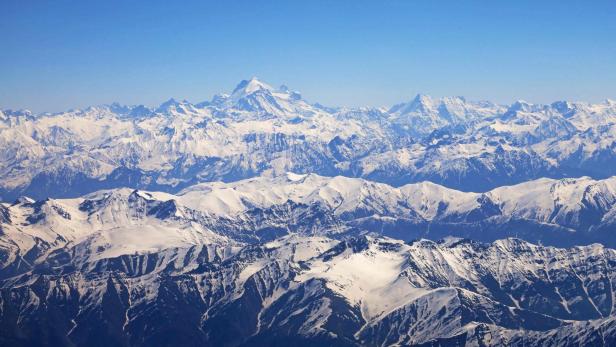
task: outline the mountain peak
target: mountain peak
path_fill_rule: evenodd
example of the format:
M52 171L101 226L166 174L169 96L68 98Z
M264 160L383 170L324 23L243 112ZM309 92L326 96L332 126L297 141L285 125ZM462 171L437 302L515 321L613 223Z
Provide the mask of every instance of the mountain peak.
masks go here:
M30 110L26 109L20 109L16 110L8 109L3 109L5 110L0 110L4 115L8 117L9 116L17 117L22 116L27 117L31 117L34 115L33 114Z
M544 111L550 107L545 105L539 104L535 104L522 100L518 100L511 104L505 113L507 115L514 115L519 112L540 112ZM571 103L567 103L566 105L571 106Z
M416 95L412 102L417 103L421 103L423 104L428 103L432 103L432 98L428 95L422 94L420 93Z
M171 98L161 104L160 106L162 107L163 106L177 105L180 103L176 100L177 99Z
M155 111L155 112L164 113L173 110L184 112L185 112L186 108L191 106L189 102L187 100L179 101L173 98L170 98L170 99L160 105Z
M429 112L433 109L434 103L433 99L430 96L422 94L417 94L410 102L399 104L392 107L389 112L394 112L402 114L412 113L417 112Z
M233 91L233 95L248 95L260 90L265 90L272 91L273 89L272 87L255 77L250 78L252 79L247 80L243 80L237 85Z
M433 101L431 97L427 95L421 94L417 94L411 101L400 103L393 106L389 109L388 113L396 113L403 114L411 112L415 112L419 110L426 110L432 107Z

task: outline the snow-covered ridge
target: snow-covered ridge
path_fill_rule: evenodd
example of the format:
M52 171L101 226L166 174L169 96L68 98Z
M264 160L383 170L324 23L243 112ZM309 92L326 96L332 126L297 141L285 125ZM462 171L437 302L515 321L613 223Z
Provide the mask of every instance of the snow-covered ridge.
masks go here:
M333 177L288 173L278 177L259 177L229 183L215 182L194 185L177 194L126 189L104 190L73 199L49 199L37 201L25 198L10 203L0 203L0 248L5 254L1 266L28 269L31 265L20 264L25 254L29 254L30 262L40 261L59 249L70 247L78 251L74 257L87 261L124 255L155 253L170 247L185 247L209 244L234 247L245 243L259 243L286 234L317 235L340 238L361 234L382 234L406 240L422 237L437 239L451 234L482 240L492 240L508 236L516 236L548 244L565 245L601 242L607 245L615 244L610 232L616 225L616 177L603 180L595 180L585 177L577 179L541 179L512 186L498 188L485 193L462 192L427 182L406 185L398 188L357 178Z
M1 111L0 121L0 197L7 202L21 195L44 197L76 197L96 190L128 186L134 188L175 192L195 183L221 180L232 181L264 174L280 175L288 171L335 176L361 177L398 186L427 180L465 191L483 191L546 176L554 178L587 176L602 178L615 175L616 103L608 101L598 104L558 102L548 105L535 105L520 101L509 106L470 101L460 97L432 98L422 95L388 109L372 108L330 108L305 101L300 94L285 87L275 88L254 78L241 82L231 93L218 95L206 102L196 103L171 99L158 107L105 105L53 114L34 115L27 111Z
M468 214L489 201L508 216L539 220L546 223L564 221L585 208L595 207L604 212L610 211L616 199L616 177L603 180L594 180L588 177L573 179L541 179L510 186L501 187L485 193L461 192L429 182L410 184L398 188L362 179L343 177L325 177L314 174L302 175L288 173L278 177L261 177L228 183L203 183L192 186L179 193L177 200L193 208L215 214L229 216L244 212L251 208L267 208L290 201L306 205L319 204L331 209L339 215L365 209L377 214L409 215L411 210L426 220L440 219Z
M4 333L8 337L18 336L18 329L29 329L42 319L50 322L42 327L42 334L28 335L31 344L54 333L68 341L88 343L103 340L113 342L127 340L136 345L147 344L163 333L182 337L182 343L241 345L266 345L291 341L310 344L345 345L413 345L438 341L442 344L539 346L546 343L568 346L592 344L595 330L599 328L601 338L609 342L616 337L613 322L616 251L596 245L568 249L538 246L516 239L503 239L487 245L454 238L439 242L424 240L407 243L387 238L359 237L337 240L324 237L289 235L266 243L229 250L213 245L184 248L170 248L151 254L137 254L76 264L70 249L37 264L27 276L3 277L0 286L12 299L1 302L0 318L9 323Z

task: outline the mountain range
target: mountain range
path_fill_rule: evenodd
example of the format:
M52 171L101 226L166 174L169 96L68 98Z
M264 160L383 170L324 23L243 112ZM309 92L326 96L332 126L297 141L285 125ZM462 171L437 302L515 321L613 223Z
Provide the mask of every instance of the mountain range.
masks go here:
M295 344L301 346L405 345L428 346L474 345L546 346L612 345L616 340L614 310L615 251L599 245L563 249L533 245L518 239L506 239L487 244L452 238L439 242L421 240L409 243L382 237L361 236L338 240L327 237L288 235L269 242L243 246L209 244L167 248L160 252L122 254L88 254L78 245L50 255L26 272L3 280L1 321L3 344L16 346L47 345L190 345L268 346Z
M38 199L49 197L76 197L99 190L126 187L175 193L193 184L214 181L230 182L264 175L276 176L289 172L363 178L396 186L412 183L428 181L459 190L483 192L504 185L510 185L544 177L557 178L588 176L597 180L616 175L616 102L609 100L601 104L558 102L547 105L534 105L520 101L508 106L484 102L472 102L460 97L436 99L421 95L408 102L388 108L337 108L308 103L299 94L284 87L274 88L256 79L242 81L230 94L218 94L209 101L195 104L171 99L155 108L114 104L54 114L34 115L27 111L1 111L0 119L0 197L7 202L24 195Z
M230 92L199 103L171 99L156 107L111 104L52 114L5 110L0 113L0 345L21 346L464 346L616 346L616 101L594 104L562 101L543 106L519 101L509 106L451 96L438 99L423 95L388 108L330 107L308 102L284 85L276 89L255 78L241 82Z

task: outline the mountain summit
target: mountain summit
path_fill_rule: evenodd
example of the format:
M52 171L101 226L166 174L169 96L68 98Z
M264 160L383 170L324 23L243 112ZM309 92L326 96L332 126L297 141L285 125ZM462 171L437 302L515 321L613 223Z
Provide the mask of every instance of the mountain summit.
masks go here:
M233 96L239 97L246 96L253 93L257 91L265 90L270 92L274 90L271 86L259 80L255 77L250 78L252 79L246 80L242 80L235 88L232 93Z

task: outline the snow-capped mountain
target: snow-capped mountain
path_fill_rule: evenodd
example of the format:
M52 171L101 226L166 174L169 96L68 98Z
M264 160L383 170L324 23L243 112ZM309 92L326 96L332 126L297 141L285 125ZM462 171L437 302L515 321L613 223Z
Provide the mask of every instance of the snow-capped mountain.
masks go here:
M444 127L471 126L476 122L503 113L504 107L487 102L470 102L462 97L446 97L439 100L435 100L428 96L419 94L412 101L395 105L388 111L390 119L396 124L404 128L404 131L419 137L429 135L434 131Z
M361 177L397 186L426 180L464 191L481 191L543 177L555 178L589 176L598 179L616 175L616 103L609 101L599 104L556 102L550 105L534 105L521 101L506 107L486 102L472 102L460 97L436 99L420 95L411 101L385 109L363 108L355 109L326 107L305 101L300 94L284 86L276 89L254 78L240 82L231 93L217 95L209 101L195 104L171 99L157 107L108 105L53 114L34 115L27 111L2 111L0 120L0 198L10 202L22 194L37 198L54 197L75 197L102 189L127 187L175 193L195 183L223 180L227 182L266 174L279 175L287 171L334 176Z
M2 295L0 315L3 342L11 345L58 344L168 345L172 336L173 344L245 346L282 345L413 345L508 345L541 346L547 344L570 346L603 342L609 346L616 338L613 321L616 251L597 245L564 249L538 246L516 239L506 239L485 245L455 238L437 242L422 240L409 243L386 238L358 237L340 240L317 236L288 235L262 244L233 247L218 245L171 245L154 253L138 251L123 255L100 252L83 257L78 244L71 244L34 263L26 273L10 276L2 269Z
M199 103L171 99L156 107L110 104L52 114L0 109L0 346L72 345L357 346L546 346L615 345L616 213L616 102L591 104L562 101L543 106L520 101L507 106L456 97L433 98L423 95L389 108L328 107L304 100L300 93L283 86L276 88L254 78L240 82L233 90Z
M125 255L160 252L172 247L209 246L232 249L245 244L258 244L287 235L320 236L339 239L366 234L392 237L402 240L425 238L437 240L451 235L489 242L506 237L518 237L548 245L569 246L596 242L616 247L613 231L616 226L616 177L598 181L588 178L555 180L542 179L508 187L501 187L485 193L470 193L453 190L428 182L395 187L355 178L289 174L278 177L259 177L231 183L204 183L192 186L175 195L159 192L148 192L123 188L97 192L79 198L34 200L24 197L10 204L0 204L0 264L5 274L15 275L32 270L34 265L51 257L68 257L78 268L93 260Z

